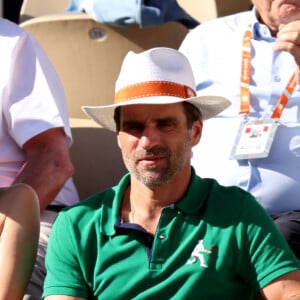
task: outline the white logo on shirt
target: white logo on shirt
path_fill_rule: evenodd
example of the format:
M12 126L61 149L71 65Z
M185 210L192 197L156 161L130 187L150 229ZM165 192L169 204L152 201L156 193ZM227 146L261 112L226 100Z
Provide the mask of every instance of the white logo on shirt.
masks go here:
M189 265L193 264L197 262L197 260L199 260L200 266L204 268L206 268L208 267L205 260L204 253L209 254L211 254L213 250L216 250L216 247L212 247L208 249L205 249L204 245L203 240L199 240L193 251L191 255L191 257L187 262L186 264Z

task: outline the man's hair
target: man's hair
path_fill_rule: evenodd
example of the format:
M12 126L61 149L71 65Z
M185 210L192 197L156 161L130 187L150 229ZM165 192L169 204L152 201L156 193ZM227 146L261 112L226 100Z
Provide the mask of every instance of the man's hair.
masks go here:
M202 120L202 115L200 110L194 105L186 101L182 102L185 114L187 119L187 123L188 129L191 129L194 122L200 120Z
M188 129L191 129L192 126L195 121L203 119L200 111L197 107L190 103L186 101L183 101L182 103L185 115L187 119L187 125ZM120 129L120 122L121 106L119 106L115 109L114 114L114 119L116 126L116 131L118 132Z

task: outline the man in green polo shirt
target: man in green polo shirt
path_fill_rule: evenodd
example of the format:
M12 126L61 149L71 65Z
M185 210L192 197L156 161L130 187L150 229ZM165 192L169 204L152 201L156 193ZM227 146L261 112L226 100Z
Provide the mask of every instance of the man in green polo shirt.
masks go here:
M229 105L229 100L216 96L197 97L191 68L186 58L176 50L167 48L154 48L138 54L131 52L125 57L116 85L115 104L106 106L84 107L84 111L101 126L116 131L118 143L129 173L122 178L118 185L92 196L78 204L59 213L51 233L46 258L47 275L45 281L43 297L48 300L111 299L212 299L249 300L260 294L267 299L300 299L300 264L266 212L250 194L236 187L222 187L214 179L202 179L196 175L190 163L192 147L200 141L203 121L219 113Z

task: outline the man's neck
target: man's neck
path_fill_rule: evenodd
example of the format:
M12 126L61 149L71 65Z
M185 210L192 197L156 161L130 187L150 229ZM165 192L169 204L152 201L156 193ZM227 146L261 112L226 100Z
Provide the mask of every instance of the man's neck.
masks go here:
M191 175L189 172L189 176L187 175L161 187L154 188L150 188L133 178L131 178L131 183L124 194L122 208L122 216L125 221L138 224L150 233L155 234L161 213L164 208L173 204L180 200L183 196L189 184Z
M261 17L257 11L255 11L257 19L258 19L259 23L266 25L269 29L271 33L272 36L275 37L276 37L276 36L278 32L278 28L279 28L277 24L276 25L274 21L273 23L271 19L267 20L264 20L262 16Z

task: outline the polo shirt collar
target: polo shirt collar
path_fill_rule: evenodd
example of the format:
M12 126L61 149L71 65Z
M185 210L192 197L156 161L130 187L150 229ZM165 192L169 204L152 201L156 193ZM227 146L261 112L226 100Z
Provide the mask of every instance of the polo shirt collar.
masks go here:
M116 232L115 225L119 218L121 205L124 192L127 187L130 183L130 174L126 174L121 180L118 185L107 191L104 193L113 193L112 197L104 197L100 221L100 232L108 236L113 236ZM209 195L211 180L204 180L197 176L193 167L191 167L191 178L190 183L186 192L181 200L173 205L186 214L193 214L198 212L202 208L206 201Z
M115 225L117 221L120 214L120 210L124 193L127 187L130 183L130 174L128 173L120 180L119 184L111 189L106 191L107 194L111 191L115 193L110 196L108 194L104 196L102 208L101 209L102 211L100 215L100 229L101 233L106 234L104 235L110 236L114 235L116 231L115 229Z
M207 181L202 179L198 176L197 176L193 167L192 166L192 170L190 183L186 192L181 200L174 205L179 208L182 211L187 214L192 214L196 213L202 208L206 201L209 195L211 181Z

